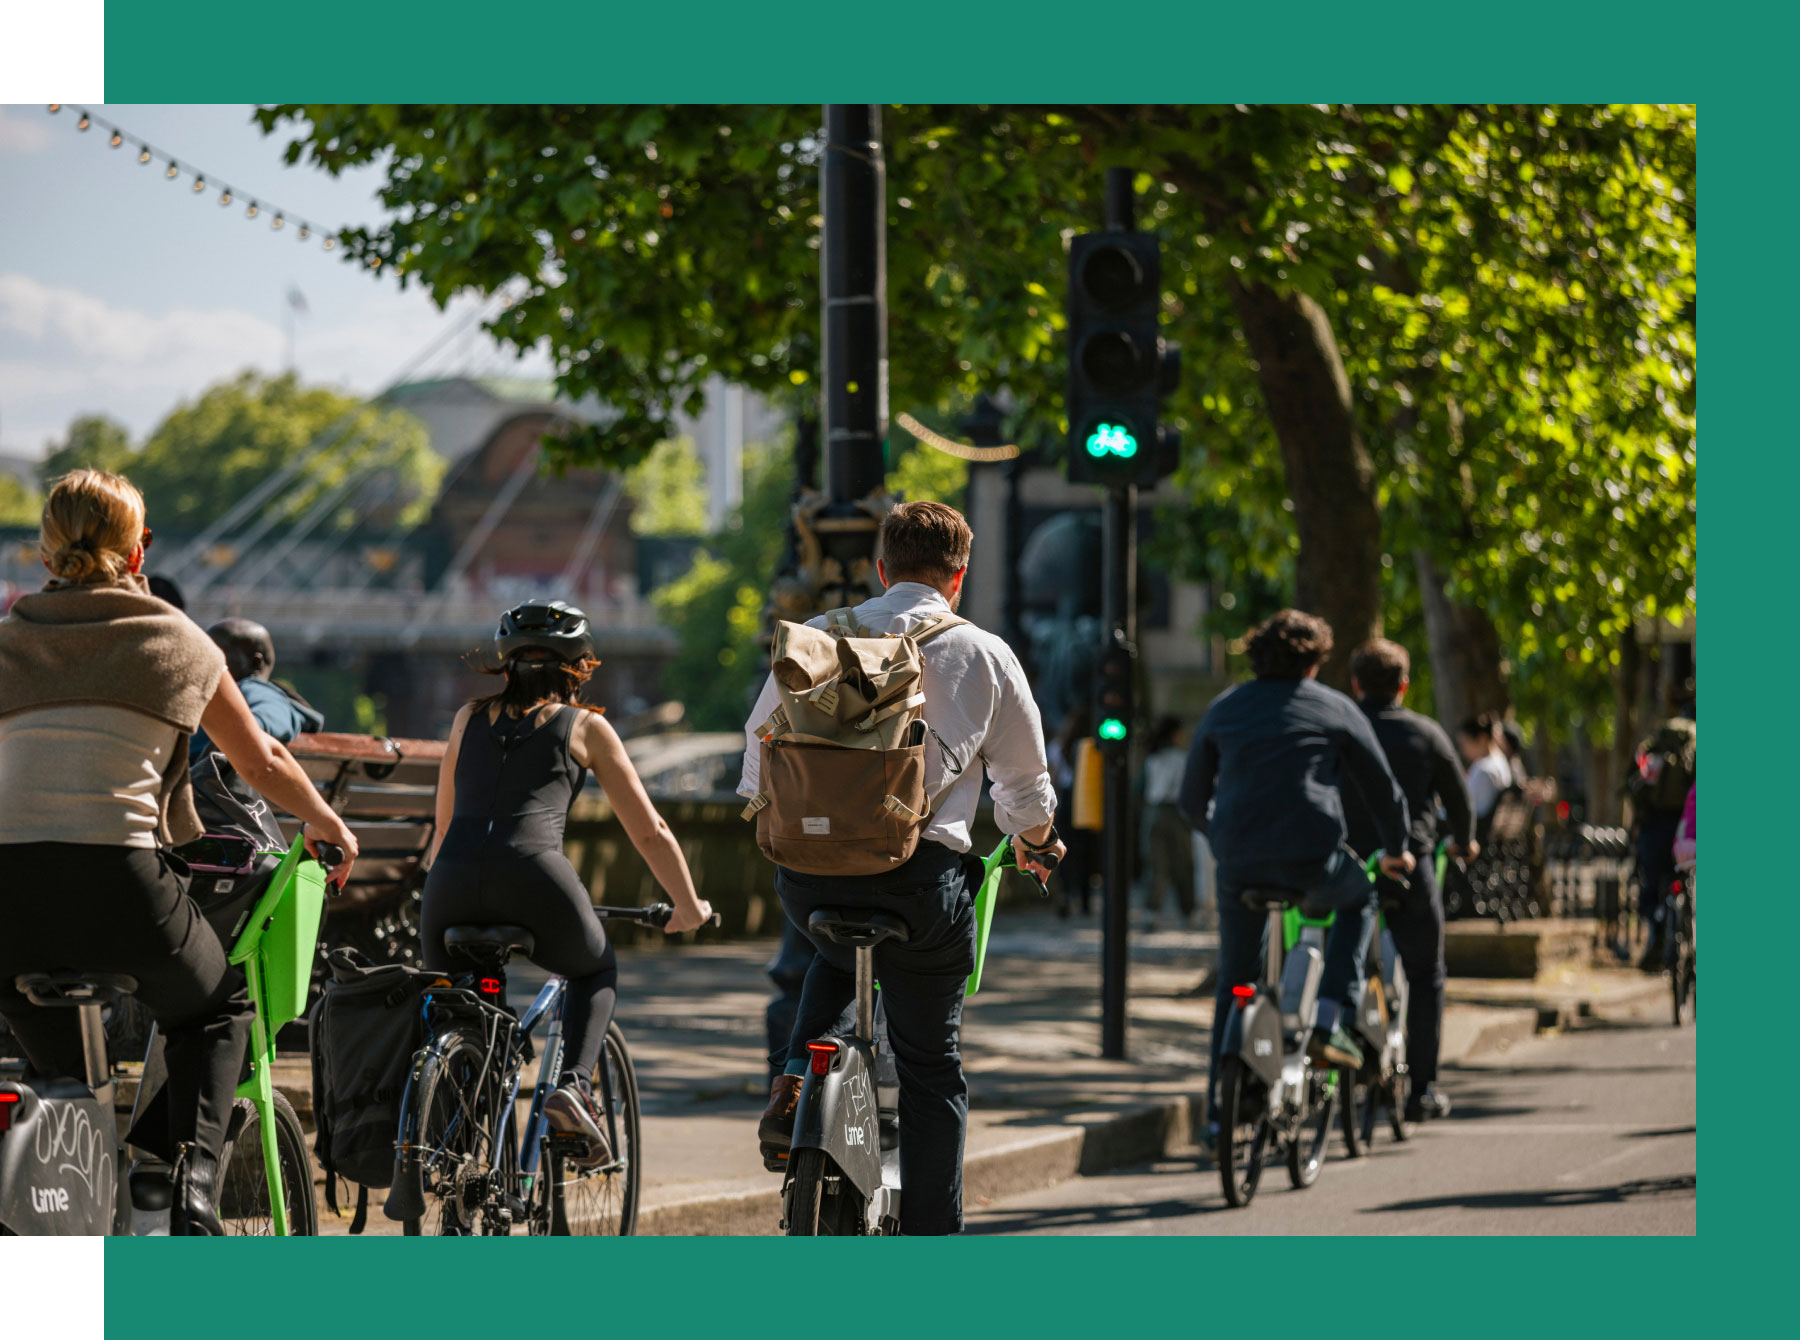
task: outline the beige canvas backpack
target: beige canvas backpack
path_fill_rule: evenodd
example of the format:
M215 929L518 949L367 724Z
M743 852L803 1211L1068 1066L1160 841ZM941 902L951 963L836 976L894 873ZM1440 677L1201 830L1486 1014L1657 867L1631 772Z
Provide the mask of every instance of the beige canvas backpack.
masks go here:
M745 808L743 818L755 820L758 846L776 864L806 874L856 876L886 872L912 857L932 806L926 791L921 644L966 620L948 613L927 618L903 634L875 635L855 623L850 607L829 611L825 630L785 621L778 622L771 649L771 669L782 703L756 733L760 740L760 791Z

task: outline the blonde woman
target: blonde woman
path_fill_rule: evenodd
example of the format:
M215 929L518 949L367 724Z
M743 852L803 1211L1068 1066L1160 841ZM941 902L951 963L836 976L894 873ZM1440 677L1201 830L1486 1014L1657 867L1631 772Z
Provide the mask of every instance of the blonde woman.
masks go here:
M140 492L120 475L81 469L56 481L44 505L39 550L51 577L42 591L17 599L0 629L0 1005L35 1071L48 1077L81 1074L81 1046L73 1013L33 1008L13 985L18 974L69 969L127 974L166 1035L170 1150L156 1152L184 1162L183 1195L172 1217L176 1232L220 1234L215 1202L218 1156L245 1052L250 1014L241 969L229 967L220 941L187 894L187 868L168 851L201 833L188 779L188 737L202 727L248 785L304 821L309 849L332 842L347 853L332 878L343 881L357 852L356 840L283 747L260 730L213 641L184 615L150 593L141 569L151 537Z

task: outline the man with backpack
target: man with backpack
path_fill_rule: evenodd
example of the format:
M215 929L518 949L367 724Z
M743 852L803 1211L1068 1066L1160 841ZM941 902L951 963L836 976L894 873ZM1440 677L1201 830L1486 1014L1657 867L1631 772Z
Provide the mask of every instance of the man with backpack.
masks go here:
M1697 769L1697 732L1692 685L1680 685L1669 695L1670 714L1636 748L1634 769L1626 781L1637 833L1640 923L1651 930L1639 968L1652 973L1663 970L1673 947L1665 933L1665 907L1669 886L1675 874L1673 846L1690 789L1695 785Z
M899 505L881 523L878 573L887 591L860 606L777 628L770 677L748 722L742 793L763 850L778 866L776 886L789 920L801 929L821 906L890 913L905 922L910 937L877 946L874 963L899 1072L903 1234L959 1233L967 1090L957 1047L964 988L974 962L973 896L982 878L982 861L969 853L983 770L991 780L996 823L1012 834L1019 865L1047 877L1064 854L1053 825L1055 803L1039 716L1019 661L1004 641L956 617L973 537L963 515L943 504L923 501ZM815 957L807 973L784 1074L776 1076L758 1134L768 1160L790 1144L809 1040L842 1031L856 991L852 951L814 938Z

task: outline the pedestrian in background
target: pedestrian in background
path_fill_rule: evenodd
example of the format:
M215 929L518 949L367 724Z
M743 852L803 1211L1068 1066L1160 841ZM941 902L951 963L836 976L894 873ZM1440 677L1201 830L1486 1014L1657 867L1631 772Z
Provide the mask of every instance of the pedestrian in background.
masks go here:
M1047 766L1055 789L1057 829L1068 849L1058 872L1062 895L1057 902L1057 915L1066 919L1077 906L1084 917L1090 914L1096 845L1094 832L1074 827L1076 766L1081 742L1092 733L1092 717L1087 707L1076 707L1067 713L1058 732L1046 745Z
M1466 719L1458 726L1457 743L1466 767L1465 781L1477 820L1483 820L1492 814L1501 794L1515 787L1512 766L1496 744L1493 717L1484 714Z
M1154 931L1167 889L1173 886L1183 927L1191 927L1196 909L1195 872L1191 829L1179 812L1178 804L1186 757L1186 742L1180 721L1171 715L1160 719L1151 737L1143 772L1144 826L1149 850L1146 931Z

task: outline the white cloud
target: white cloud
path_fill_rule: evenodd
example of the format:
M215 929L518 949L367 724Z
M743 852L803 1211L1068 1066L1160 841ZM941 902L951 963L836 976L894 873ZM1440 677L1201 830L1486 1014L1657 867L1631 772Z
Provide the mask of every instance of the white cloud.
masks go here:
M175 402L245 367L279 367L285 340L276 325L241 310L179 308L157 315L118 306L76 290L54 287L18 273L0 273L0 427L10 448L29 451L58 433L71 417L82 412L108 412L124 419L140 434Z
M0 106L0 155L35 153L48 146L51 140L51 128L42 109Z

